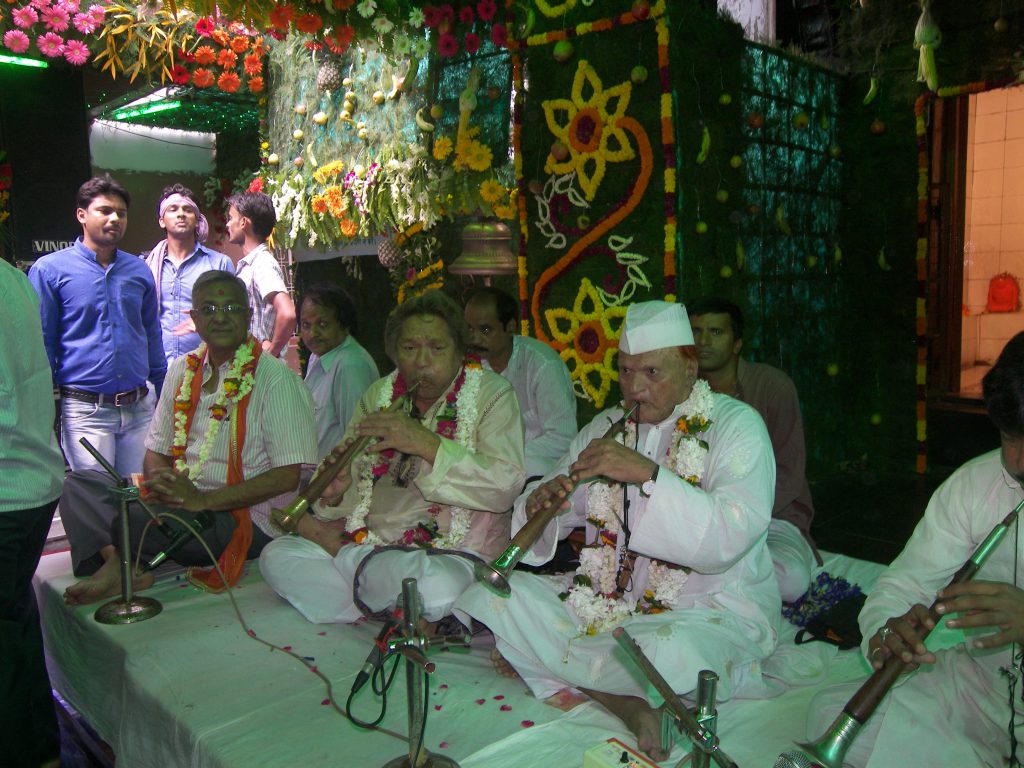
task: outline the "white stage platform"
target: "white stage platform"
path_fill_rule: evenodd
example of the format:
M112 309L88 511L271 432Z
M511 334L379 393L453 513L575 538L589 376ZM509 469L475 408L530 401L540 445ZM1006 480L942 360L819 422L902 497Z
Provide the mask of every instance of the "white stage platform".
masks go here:
M375 768L407 752L406 744L391 736L357 728L330 707L325 683L296 660L245 635L226 596L202 593L170 574L145 593L163 603L163 613L149 621L127 626L104 626L93 621L94 607L68 608L60 596L73 579L67 552L43 556L36 578L52 684L114 750L119 768L291 768L295 766L337 766ZM458 761L462 768L575 768L586 749L613 736L634 745L620 723L591 702L565 713L534 699L522 683L495 675L488 657L492 646L489 637L470 650L431 653L437 668L432 676L425 742L428 749ZM729 700L718 707L722 748L743 768L768 767L798 739L803 739L805 715L811 696L825 684L861 677L869 670L856 650L843 652L823 642L794 646L795 628L782 620L783 643L765 666L765 672L789 682L786 692L772 700ZM312 625L271 591L252 562L235 595L247 623L257 636L308 658L332 683L341 708L379 628L375 625ZM824 569L869 590L883 566L829 554ZM384 727L406 733L405 677L400 669L389 697ZM375 717L380 700L367 687L357 697L356 714L367 720ZM679 747L665 766L674 765L685 753Z

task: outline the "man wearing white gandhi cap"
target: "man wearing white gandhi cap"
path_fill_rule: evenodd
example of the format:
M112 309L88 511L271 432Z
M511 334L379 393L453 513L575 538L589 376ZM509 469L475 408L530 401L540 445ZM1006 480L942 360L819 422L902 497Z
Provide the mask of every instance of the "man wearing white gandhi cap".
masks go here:
M776 647L780 599L765 541L772 507L775 469L771 445L761 418L750 406L714 392L698 379L693 337L684 306L653 300L629 307L620 337L618 364L624 409L638 408L615 439L601 437L624 413L623 405L604 410L576 436L568 453L548 476L527 488L514 505L513 533L542 508L561 499L563 508L522 560L537 566L551 559L558 541L574 528L585 524L587 543L573 579L518 572L511 574L512 598L503 600L478 585L462 596L455 608L486 624L495 634L499 669L513 667L538 698L590 696L623 720L635 736L640 749L658 761L668 756L660 743L660 698L618 646L610 630L623 625L678 694L694 690L699 670L710 669L719 674L719 699L768 695L759 665Z

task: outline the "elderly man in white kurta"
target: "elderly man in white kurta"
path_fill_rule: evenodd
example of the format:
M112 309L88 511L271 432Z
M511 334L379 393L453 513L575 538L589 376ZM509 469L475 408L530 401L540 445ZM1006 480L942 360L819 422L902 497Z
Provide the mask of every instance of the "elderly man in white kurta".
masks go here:
M601 412L573 441L569 453L538 487L517 499L512 528L518 529L541 508L563 499L564 511L547 528L525 559L530 564L543 564L553 555L557 541L575 527L586 523L588 545L582 552L580 569L570 584L522 572L511 576L512 596L508 601L475 586L455 606L491 628L499 651L538 697L549 697L564 689L576 689L600 702L625 721L637 736L640 749L661 760L656 696L618 647L610 632L617 626L626 627L677 693L693 690L699 669L714 669L720 676L720 698L761 693L759 663L775 649L780 600L765 542L772 504L774 469L771 445L762 420L750 406L712 391L696 379L697 365L686 311L679 305L650 301L629 307L619 344L619 376L626 407L638 406L638 415L617 439L600 437L624 412L620 406Z
M457 553L490 559L503 549L509 538L509 510L524 481L522 421L514 393L508 382L471 361L464 362L465 338L461 309L439 291L432 291L399 305L388 320L385 345L398 370L373 384L361 399L357 413L346 430L346 441L361 435L377 439L328 489L319 516L305 515L299 525L299 537L280 538L265 549L259 565L268 583L312 622L351 622L361 617L364 607L375 612L394 606L403 578L416 577L423 602L423 616L430 622L448 615L452 601L473 581L472 560ZM379 413L409 389L413 382L420 382L411 397L411 412ZM380 545L408 545L408 551L376 551Z
M1002 447L965 463L936 491L906 547L872 589L859 618L865 656L876 669L894 652L910 663L911 672L894 687L851 744L844 763L859 768L901 768L905 766L1004 766L1011 749L1010 724L1012 699L1017 725L1016 739L1024 741L1020 679L1011 700L1008 672L1019 663L1024 633L1024 550L1020 545L1020 523L1015 524L972 581L943 589L994 527L1024 498L1024 333L1012 338L982 384L987 411L1002 434ZM817 739L863 681L829 688L817 697L808 714L808 737ZM954 616L929 640L930 652L920 640L919 626L934 627L925 610L939 595L938 613Z

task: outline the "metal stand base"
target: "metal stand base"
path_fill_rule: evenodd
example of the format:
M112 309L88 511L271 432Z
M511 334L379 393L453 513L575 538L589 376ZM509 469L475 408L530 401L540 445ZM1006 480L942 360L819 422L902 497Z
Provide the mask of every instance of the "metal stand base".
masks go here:
M146 620L155 616L162 611L162 604L153 598L136 596L129 600L115 599L99 607L93 616L98 623L117 625L134 623Z
M458 763L454 760L434 753L424 752L423 757L424 759L415 766L411 766L408 754L394 759L385 764L384 768L459 768Z

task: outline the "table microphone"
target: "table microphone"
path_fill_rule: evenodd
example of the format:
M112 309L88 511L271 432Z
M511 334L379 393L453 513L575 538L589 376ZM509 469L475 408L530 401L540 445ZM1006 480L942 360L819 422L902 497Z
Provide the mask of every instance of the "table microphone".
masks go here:
M823 768L820 764L807 757L803 752L797 751L790 751L779 756L774 764L773 768Z
M193 520L187 526L176 531L171 537L164 549L147 562L141 569L141 573L146 573L156 568L191 539L193 533L199 533L213 525L215 520L215 513L208 510L202 510L197 512Z

